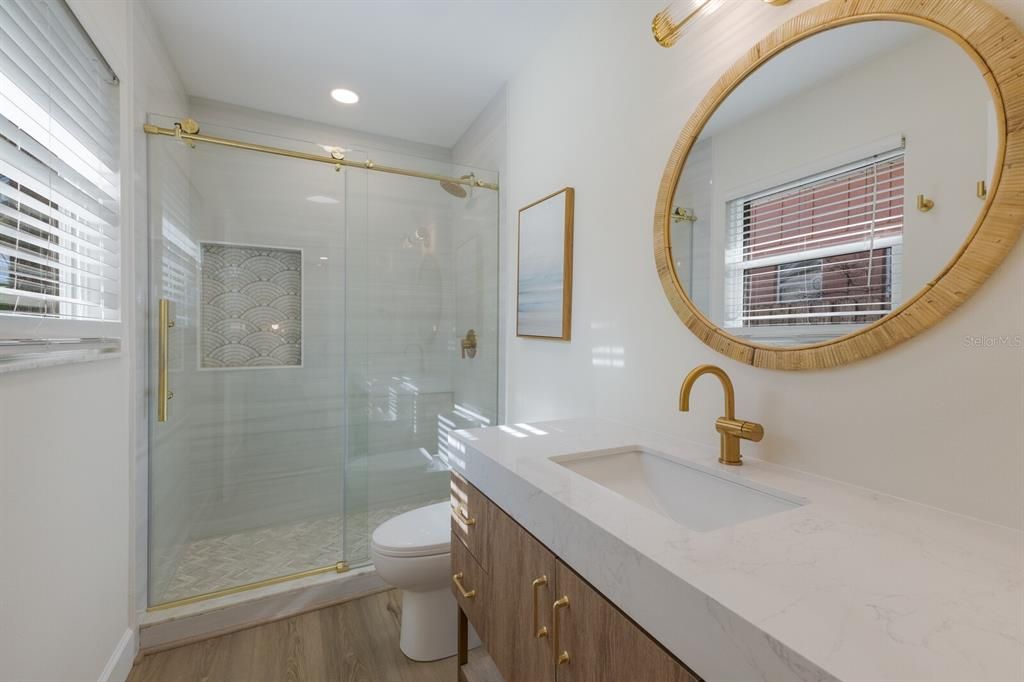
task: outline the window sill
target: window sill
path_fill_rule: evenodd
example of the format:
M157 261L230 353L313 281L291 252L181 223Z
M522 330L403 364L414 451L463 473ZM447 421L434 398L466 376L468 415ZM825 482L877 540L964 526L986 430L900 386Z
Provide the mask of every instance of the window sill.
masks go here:
M0 374L64 365L85 363L101 360L118 359L123 355L119 348L83 348L19 353L15 355L0 356Z

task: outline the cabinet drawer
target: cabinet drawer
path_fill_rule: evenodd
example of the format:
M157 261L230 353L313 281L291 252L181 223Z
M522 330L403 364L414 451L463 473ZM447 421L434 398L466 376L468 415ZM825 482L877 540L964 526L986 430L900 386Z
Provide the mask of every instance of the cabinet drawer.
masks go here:
M453 536L451 544L452 589L457 601L482 640L486 641L486 616L488 605L488 575L461 541Z
M493 505L486 497L459 475L453 473L451 477L451 525L453 534L462 541L484 571L490 571L490 549L487 541L490 511Z

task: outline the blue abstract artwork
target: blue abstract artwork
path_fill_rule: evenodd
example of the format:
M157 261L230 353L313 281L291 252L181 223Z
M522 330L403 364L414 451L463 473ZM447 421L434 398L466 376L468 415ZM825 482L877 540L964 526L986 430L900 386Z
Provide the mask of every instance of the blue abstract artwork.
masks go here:
M569 318L571 291L572 188L566 189L521 210L519 216L519 251L517 317L517 334L521 336L565 339L569 338Z

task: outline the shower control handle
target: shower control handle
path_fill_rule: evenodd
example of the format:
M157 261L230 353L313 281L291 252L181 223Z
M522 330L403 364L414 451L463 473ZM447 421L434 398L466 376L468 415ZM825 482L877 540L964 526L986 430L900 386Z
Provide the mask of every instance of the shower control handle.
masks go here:
M475 358L477 351L477 335L474 329L470 328L461 340L461 357L464 359L468 358L471 359Z

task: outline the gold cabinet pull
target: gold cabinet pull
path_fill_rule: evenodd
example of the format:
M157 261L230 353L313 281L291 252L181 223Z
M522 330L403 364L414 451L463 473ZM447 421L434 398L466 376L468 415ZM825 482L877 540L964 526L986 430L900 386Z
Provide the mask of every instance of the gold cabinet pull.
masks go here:
M459 509L459 513L463 520L466 526L471 526L476 525L476 519L470 516L467 507L464 505L460 505Z
M548 626L539 626L539 587L547 585L548 579L546 575L543 575L532 581L533 599L533 624L534 636L539 639L548 636Z
M464 576L463 572L459 572L453 575L452 580L455 585L458 589L463 597L467 599L473 599L477 593L476 589L467 590L462 582Z
M568 651L560 650L559 624L558 615L559 609L565 608L569 608L569 597L564 595L552 604L552 624L553 634L552 632L553 647L555 654L555 662L557 666L571 661Z
M166 422L168 417L168 401L173 397L173 393L169 390L168 372L169 350L169 330L175 325L170 316L170 300L161 298L158 303L158 358L157 417L159 422Z

